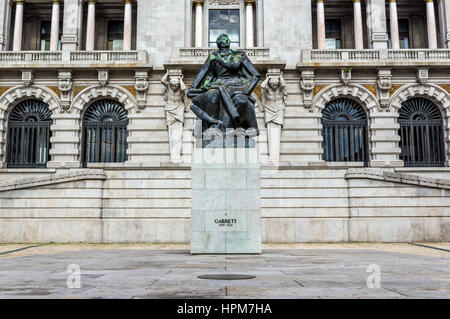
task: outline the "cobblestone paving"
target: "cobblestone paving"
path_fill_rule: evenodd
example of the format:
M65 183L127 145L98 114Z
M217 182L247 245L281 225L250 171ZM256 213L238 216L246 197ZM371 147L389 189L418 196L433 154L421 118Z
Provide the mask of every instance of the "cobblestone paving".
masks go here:
M190 255L187 250L178 250L118 249L116 250L86 250L0 259L0 298L450 298L450 259L418 255L368 250L328 250L322 249L288 250L265 250L262 255L235 255L231 256L217 255ZM199 274L234 273L255 275L256 279L236 281L222 281L198 279ZM67 284L68 273L66 268L72 264L80 265L81 273L81 287L77 289L68 289ZM369 265L378 265L381 272L381 284L379 288L368 288L367 279L372 273L367 271Z

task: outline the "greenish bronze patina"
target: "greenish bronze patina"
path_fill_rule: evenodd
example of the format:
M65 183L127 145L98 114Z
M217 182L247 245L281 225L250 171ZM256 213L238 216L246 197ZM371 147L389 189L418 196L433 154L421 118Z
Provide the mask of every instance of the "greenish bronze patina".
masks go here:
M192 99L191 109L202 121L202 133L210 128L216 128L223 132L229 129L236 129L241 128L246 131L248 136L254 136L259 134L254 105L256 101L251 95L260 79L260 75L246 55L244 51L234 49L230 49L230 39L226 34L222 34L217 39L217 43L219 50L210 54L205 64L194 81L191 88L188 92L188 97Z

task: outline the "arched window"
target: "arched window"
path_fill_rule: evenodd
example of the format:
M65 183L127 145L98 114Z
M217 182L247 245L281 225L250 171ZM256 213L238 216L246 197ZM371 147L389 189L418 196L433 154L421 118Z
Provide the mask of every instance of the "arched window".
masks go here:
M361 105L351 99L343 98L338 98L328 103L324 109L322 115L324 160L328 162L364 162L366 166L369 160L368 141L368 125L366 113Z
M445 158L445 146L444 139L443 120L441 112L435 104L429 100L424 98L412 98L403 103L399 113L399 119L400 129L399 134L401 139L400 144L401 152L400 159L405 162L405 166L414 167L437 166L444 166Z
M105 99L95 102L89 106L85 113L83 121L83 145L82 160L84 167L88 163L102 163L125 162L127 158L126 152L127 148L127 127L128 121L127 116L127 112L123 106L117 101Z
M7 167L12 168L45 168L49 158L50 140L51 135L50 126L52 125L51 112L47 104L38 100L27 100L20 103L13 108L9 117L8 124L7 156L6 157Z

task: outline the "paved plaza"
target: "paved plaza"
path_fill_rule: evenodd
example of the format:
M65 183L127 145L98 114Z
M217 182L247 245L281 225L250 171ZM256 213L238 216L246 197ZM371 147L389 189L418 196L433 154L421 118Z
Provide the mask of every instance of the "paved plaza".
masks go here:
M404 244L388 245L351 244L335 245L308 245L280 246L288 249L274 249L269 245L265 245L262 255L190 255L188 246L157 247L150 245L121 246L117 245L53 245L25 248L31 245L0 245L0 298L450 298L450 256L448 244L433 245L441 250ZM198 279L197 275L218 273L255 275L253 280L224 281ZM78 266L81 273L79 281L80 288L68 288L68 284L77 284L73 276L77 275ZM378 288L376 277L380 279Z

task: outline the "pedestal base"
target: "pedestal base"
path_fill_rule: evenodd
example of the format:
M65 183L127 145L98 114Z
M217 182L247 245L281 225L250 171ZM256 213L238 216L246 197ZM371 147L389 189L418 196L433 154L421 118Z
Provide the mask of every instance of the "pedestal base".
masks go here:
M202 147L202 143L197 144L194 150L192 169L192 207L191 230L191 254L261 254L261 206L260 183L260 167L257 148L251 143L229 143L225 142L208 144L208 147Z

